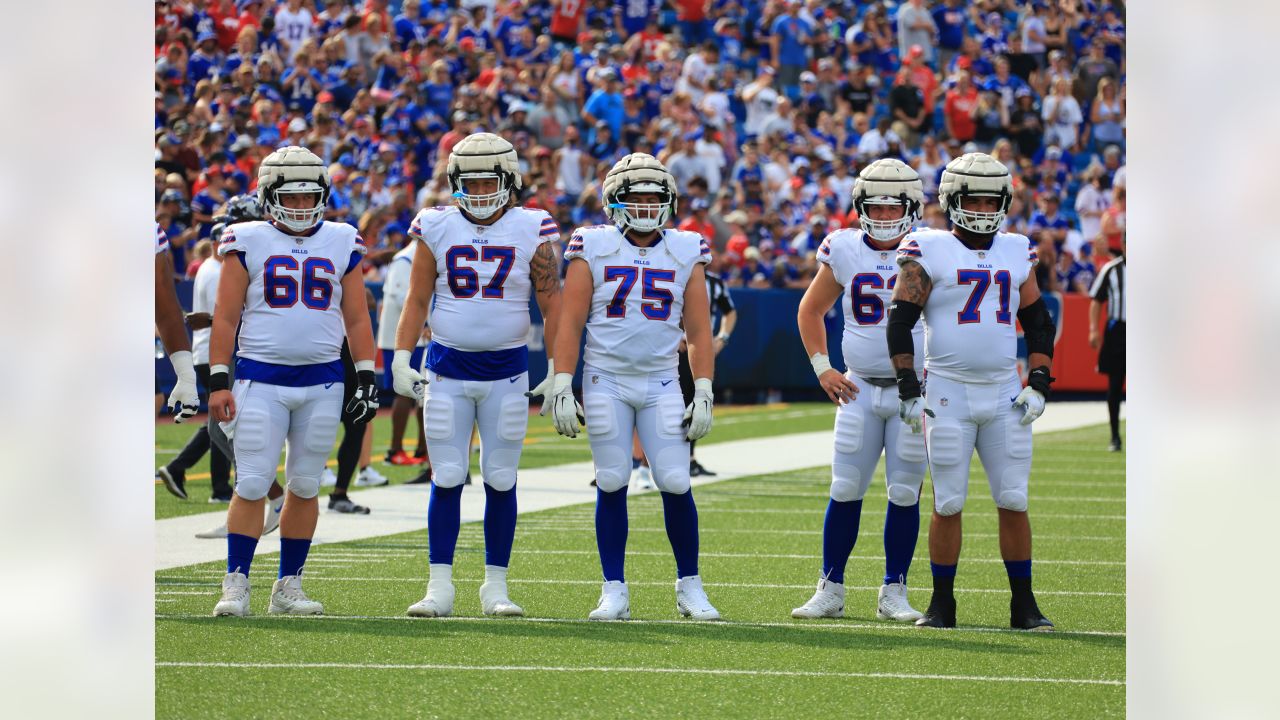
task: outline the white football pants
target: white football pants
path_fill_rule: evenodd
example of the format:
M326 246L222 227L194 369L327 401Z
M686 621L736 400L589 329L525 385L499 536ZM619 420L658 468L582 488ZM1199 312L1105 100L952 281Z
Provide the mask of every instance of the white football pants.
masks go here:
M527 372L508 378L489 381L461 380L442 376L427 370L428 383L423 410L428 449L433 473L433 482L443 488L456 487L464 483L470 464L469 449L473 424L479 428L483 481L498 491L507 491L514 487L528 423L529 401L524 394L529 388Z
M314 498L319 492L321 474L334 447L340 422L344 387L343 381L303 387L292 387L238 379L232 389L237 414L233 426L233 443L236 466L235 492L247 501L264 498L276 477L281 450L287 448L285 466L286 488L302 499Z
M914 506L918 500L927 465L924 434L912 434L909 428L898 416L899 401L896 386L877 387L849 371L845 376L860 388L854 402L839 405L836 413L830 497L839 502L861 500L865 495L883 450L886 460L886 481L890 503L904 507Z
M614 492L627 486L630 479L633 429L637 432L651 467L655 483L661 491L681 495L690 489L690 450L682 423L685 408L676 370L643 374L616 374L586 366L583 377L583 399L587 430L593 458L597 485L603 492Z

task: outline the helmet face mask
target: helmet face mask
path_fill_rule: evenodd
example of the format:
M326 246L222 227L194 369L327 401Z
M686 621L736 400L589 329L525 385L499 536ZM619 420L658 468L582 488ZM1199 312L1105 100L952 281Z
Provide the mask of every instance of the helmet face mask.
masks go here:
M860 172L853 191L854 207L858 213L860 227L869 237L881 242L895 241L905 235L920 218L924 202L923 187L917 172L901 161L892 159L882 159L871 163ZM880 220L871 217L870 206L899 206L903 208L902 214L892 219Z
M982 153L969 153L951 161L944 170L939 187L939 200L953 224L967 231L980 235L991 235L1000 230L1012 200L1012 183L1008 168L990 156ZM989 212L962 208L963 197L992 197L998 199L996 212Z
M675 180L658 160L645 153L633 153L619 160L607 174L602 189L602 201L606 213L621 230L630 229L644 233L660 230L675 213L678 204Z
M322 160L305 148L298 146L290 146L276 151L265 157L259 168L258 183L259 200L267 216L294 232L304 232L322 222L329 194L329 183L328 174ZM310 195L315 198L314 202L300 204L291 202L286 206L284 197Z
M490 133L474 133L459 141L450 154L448 164L448 177L453 196L461 209L475 219L483 221L495 215L512 201L515 192L522 188L522 178L519 170L518 157L514 148L507 140ZM496 180L496 191L473 193L475 186L467 181Z

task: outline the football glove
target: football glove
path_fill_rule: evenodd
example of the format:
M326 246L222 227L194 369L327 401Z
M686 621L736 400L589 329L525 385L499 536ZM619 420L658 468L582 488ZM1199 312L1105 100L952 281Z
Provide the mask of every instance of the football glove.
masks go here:
M923 397L918 396L907 400L900 400L899 415L903 422L907 424L913 434L921 434L923 427L923 416L936 417L934 412L928 407Z
M1013 404L1015 408L1020 407L1024 410L1023 416L1019 421L1021 425L1029 425L1043 414L1046 404L1046 400L1043 394L1029 386L1024 388L1015 399Z
M421 373L411 367L410 362L412 351L397 349L394 354L391 369L393 376L393 389L397 394L417 400L420 405L423 401L425 396L425 388L428 382Z
M543 400L539 415L544 417L551 407L552 397L551 389L555 374L553 359L548 359L548 369L545 378L533 388L525 393L526 397L533 398L538 396L542 396Z
M366 424L375 417L379 407L378 392L374 371L370 370L359 370L357 374L357 388L354 395L346 407L344 412L353 424Z
M685 438L691 441L695 441L707 435L712 427L713 417L713 400L712 381L708 378L697 378L694 384L694 392L692 402L687 406L683 418L683 424L689 428Z
M191 352L187 350L171 353L170 360L178 380L168 398L168 408L174 414L174 423L181 423L195 415L199 408L199 398L197 388L197 379Z
M551 393L551 407L554 426L560 434L574 439L585 421L584 411L573 395L572 382L573 375L569 373L557 373L554 377Z

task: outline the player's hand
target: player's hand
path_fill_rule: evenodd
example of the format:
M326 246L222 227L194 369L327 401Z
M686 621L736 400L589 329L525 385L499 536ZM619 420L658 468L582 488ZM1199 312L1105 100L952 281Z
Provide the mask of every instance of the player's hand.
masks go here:
M683 418L683 424L688 427L686 438L691 441L695 441L707 435L712 427L713 417L713 400L712 381L708 378L697 378L694 383L695 387L692 402L687 406Z
M195 369L190 351L181 351L170 354L170 359L177 377L177 381L167 400L170 412L174 415L174 423L181 423L195 415L199 407L199 399Z
M557 373L554 377L551 394L551 407L553 422L557 432L567 437L576 438L581 426L585 421L584 410L573 394L571 373Z
M1091 328L1089 332L1088 341L1090 348L1095 349L1099 348L1101 343L1101 335L1096 328Z
M358 425L370 422L376 415L379 408L378 391L375 375L372 371L364 370L357 373L358 385L354 395L344 410L351 422Z
M716 336L713 341L714 352L717 356L727 345L728 339L720 336Z
M395 350L391 370L393 374L393 389L397 394L414 399L421 405L425 397L425 389L428 383L422 374L410 366L411 351L405 350Z
M543 400L539 415L544 417L551 407L552 399L551 389L555 374L553 359L548 359L548 368L547 373L543 380L530 390L525 393L526 397L531 398L542 396Z
M228 423L233 421L236 416L236 404L232 393L228 390L218 390L211 393L209 400L209 410L215 421L222 423Z
M1020 425L1029 425L1043 414L1046 403L1045 395L1028 386L1024 388L1015 399L1013 404L1015 408L1020 407L1024 408L1024 414L1020 421Z
M935 413L928 407L922 395L905 400L900 400L899 415L903 422L907 424L913 434L920 434L923 430L923 416L936 417Z
M185 314L185 319L186 323L191 329L196 330L209 329L212 325L212 314L205 312L193 312Z
M820 385L834 404L839 405L853 402L856 398L859 389L856 385L837 370L831 369L826 371L818 378Z

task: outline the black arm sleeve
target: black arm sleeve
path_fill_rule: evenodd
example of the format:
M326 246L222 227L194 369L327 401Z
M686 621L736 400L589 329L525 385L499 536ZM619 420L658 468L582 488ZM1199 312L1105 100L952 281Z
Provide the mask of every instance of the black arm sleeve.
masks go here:
M1056 326L1042 298L1038 298L1035 302L1018 310L1017 317L1023 328L1028 353L1040 353L1052 357L1054 349L1054 339L1056 332Z
M890 306L887 330L888 349L890 357L902 354L914 355L915 351L912 336L912 330L918 321L923 310L922 306L904 300L894 300Z

